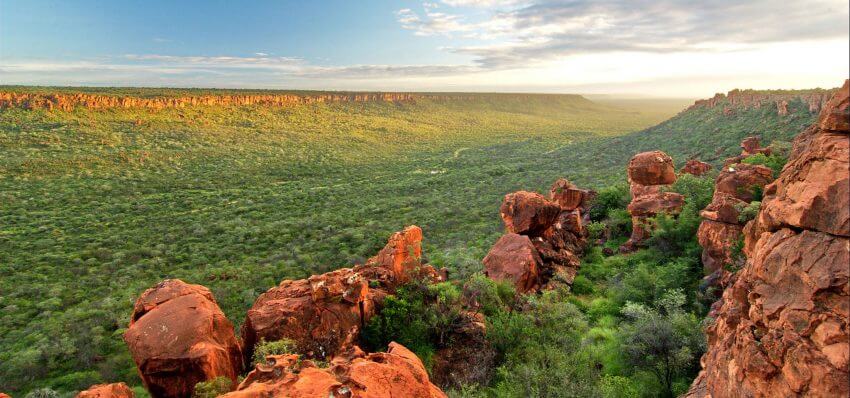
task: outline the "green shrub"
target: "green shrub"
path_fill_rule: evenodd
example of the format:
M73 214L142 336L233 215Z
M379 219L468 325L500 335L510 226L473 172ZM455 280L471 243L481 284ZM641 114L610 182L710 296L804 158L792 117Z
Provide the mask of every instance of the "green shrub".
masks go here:
M214 398L232 391L232 381L229 377L220 376L208 381L200 382L195 385L193 393L193 398Z
M683 381L687 382L699 366L699 358L705 348L705 341L701 332L699 319L693 314L684 311L685 295L680 291L669 291L656 302L654 308L635 303L627 303L623 310L626 321L621 328L625 358L628 364L637 371L649 371L656 375L657 380L662 386L661 396L673 398L677 392L673 389L677 382Z
M760 201L752 201L741 209L740 210L738 218L739 223L744 224L751 220L755 219L760 209L761 203Z
M253 365L266 362L266 357L270 355L280 355L294 353L296 348L295 342L289 339L282 339L275 341L270 341L260 340L260 342L255 345L252 360Z
M617 209L624 209L631 199L628 185L624 184L619 184L606 187L598 191L598 194L591 204L589 212L592 221L600 221L610 216L610 211Z
M606 227L605 223L598 221L594 221L589 223L585 226L587 230L589 238L595 240L603 237Z
M778 176L788 159L784 156L776 154L766 155L761 153L757 153L742 160L742 163L754 165L762 165L772 169L774 178Z
M571 291L575 294L580 295L585 295L594 293L595 289L593 284L588 278L583 275L577 275L574 279L571 287Z
M49 388L40 388L32 391L25 395L25 398L58 398L61 396L57 392Z

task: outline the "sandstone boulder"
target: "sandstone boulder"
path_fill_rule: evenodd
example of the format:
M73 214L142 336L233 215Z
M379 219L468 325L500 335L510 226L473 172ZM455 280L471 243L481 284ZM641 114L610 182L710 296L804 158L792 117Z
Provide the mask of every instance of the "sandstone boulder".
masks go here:
M773 181L773 172L770 168L760 165L740 164L736 164L724 168L719 174L715 182L715 193L725 193L743 201L749 202L755 199L758 192L763 191L763 187Z
M663 152L659 151L652 151L636 154L630 161L628 167L628 173L629 181L642 185L665 185L675 183L676 176L672 158Z
M710 164L694 159L689 159L686 163L680 170L680 174L690 174L696 176L701 176L705 174L710 171L712 167Z
M145 385L153 397L190 397L196 383L224 376L235 381L242 368L242 357L240 347L233 331L233 326L219 308L210 291L203 286L187 284L180 280L175 279L164 281L152 288L145 291L136 302L129 327L123 335Z
M765 197L759 217L759 222L762 228L771 229L786 225L797 228L811 229L843 236L850 236L850 208L846 199L850 194L850 179L848 169L850 158L850 137L848 131L824 130L813 128L803 133L795 143L792 157L775 183L765 189Z
M724 265L732 264L733 247L742 235L742 229L744 228L736 223L730 223L707 220L703 220L699 227L697 234L698 242L703 249L702 256L702 261L706 275L709 275L722 269Z
M430 382L428 375L420 359L404 347L396 343L390 343L387 353L358 354L354 357L335 361L330 368L320 368L310 360L302 360L296 355L276 355L267 358L267 364L258 364L239 386L236 391L224 395L223 397L234 398L274 397L289 398L339 397L360 398L406 397L417 398L442 398L447 397L440 389Z
M748 204L748 202L741 200L730 194L720 191L714 193L712 201L700 214L703 219L714 221L738 225L740 213Z
M674 192L658 192L660 193L644 195L634 198L627 207L630 215L638 217L648 217L663 213L674 214L678 214L681 210L684 204L684 196Z
M535 247L528 236L520 235L513 233L509 233L502 236L491 249L483 261L485 276L498 281L508 281L514 284L518 292L523 293L530 291L539 286L539 271L542 261Z
M562 211L572 211L587 203L587 198L591 195L589 191L585 190L579 189L573 184L564 178L557 179L550 189L549 200L560 206Z
M820 129L831 131L840 131L845 132L850 131L850 78L844 82L844 84L825 106L826 112L821 113L819 119L819 125Z
M538 193L523 191L520 191L506 195L500 209L501 216L509 233L538 236L548 229L555 221L560 213L561 209L559 205L548 200Z
M113 383L111 384L100 384L92 386L86 390L79 392L74 398L134 398L134 392L124 383Z

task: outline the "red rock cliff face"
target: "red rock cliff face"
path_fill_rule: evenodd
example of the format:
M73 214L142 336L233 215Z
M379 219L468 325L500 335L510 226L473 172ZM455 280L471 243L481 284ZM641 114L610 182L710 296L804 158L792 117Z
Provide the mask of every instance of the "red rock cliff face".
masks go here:
M810 113L819 113L836 90L815 90L800 92L767 91L753 90L743 90L735 89L726 94L718 93L712 98L696 101L689 109L702 107L713 108L720 106L724 106L724 114L730 115L734 114L734 108L753 108L758 109L764 106L773 106L776 110L777 114L781 116L788 116L788 103L798 99L806 104Z
M850 292L850 182L850 136L848 102L850 83L846 82L841 90L827 103L818 123L795 138L792 156L777 180L765 188L765 196L758 217L745 227L747 262L712 310L713 323L707 328L708 350L703 359L703 371L694 383L689 397L763 397L826 396L845 397L850 395Z
M272 106L289 106L303 104L339 102L410 102L419 99L461 99L465 96L432 94L396 93L343 93L306 95L286 94L252 95L210 95L175 97L156 97L150 98L89 94L44 94L5 92L0 92L0 109L7 108L40 109L69 111L77 107L92 109L121 108L147 108L152 109L175 108L200 105L217 106L259 105Z

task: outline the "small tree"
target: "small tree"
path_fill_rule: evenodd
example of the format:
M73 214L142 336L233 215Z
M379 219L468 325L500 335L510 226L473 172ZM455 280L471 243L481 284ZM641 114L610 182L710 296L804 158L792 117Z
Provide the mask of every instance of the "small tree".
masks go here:
M685 295L679 290L669 291L656 302L655 308L630 302L626 304L622 311L626 319L621 328L624 345L624 351L627 363L635 371L648 371L654 374L663 389L662 396L667 397L677 396L674 387L679 378L686 378L697 365L697 361L705 346L698 320L694 314L686 313L682 308L685 302Z

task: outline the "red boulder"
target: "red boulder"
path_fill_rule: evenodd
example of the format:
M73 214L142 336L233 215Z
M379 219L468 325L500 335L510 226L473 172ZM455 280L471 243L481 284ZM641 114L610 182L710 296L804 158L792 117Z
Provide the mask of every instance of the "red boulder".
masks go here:
M267 364L258 364L239 386L236 391L223 395L228 398L247 398L270 397L293 398L336 397L361 398L406 397L417 398L446 398L445 394L429 380L428 374L422 362L416 355L397 343L391 343L386 353L363 354L362 351L350 358L335 360L329 368L321 368L309 360L302 360L296 355L276 355L267 358Z
M754 200L757 192L763 190L764 186L773 181L773 171L769 168L760 165L740 164L734 164L723 169L718 176L715 182L715 193L725 193L743 201L748 202Z
M485 269L484 274L492 279L502 281L509 281L515 285L517 291L522 293L530 291L539 286L539 271L541 260L539 255L528 236L509 233L502 236L491 249L483 261Z
M630 161L628 167L628 173L629 181L635 183L642 185L663 185L672 184L676 179L675 170L672 158L663 152L659 151L652 151L636 154Z
M134 398L134 392L124 383L113 383L111 384L100 384L92 386L86 390L79 392L74 398Z
M504 200L500 208L500 212L508 232L513 233L534 236L538 236L548 229L555 221L561 210L560 206L546 199L541 194L524 191L518 191L505 196Z
M145 291L136 302L129 327L123 337L137 365L141 378L153 397L191 397L195 384L223 376L235 381L242 368L242 357L240 347L233 331L233 326L219 308L210 291L203 286L187 284L180 280L175 279L164 281L152 288Z
M549 200L560 206L562 211L572 211L582 206L582 204L586 203L586 198L590 195L590 191L579 189L573 184L564 178L557 179L550 189Z
M686 163L680 171L680 174L690 174L696 176L701 176L705 174L713 168L710 164L693 159L686 161Z

